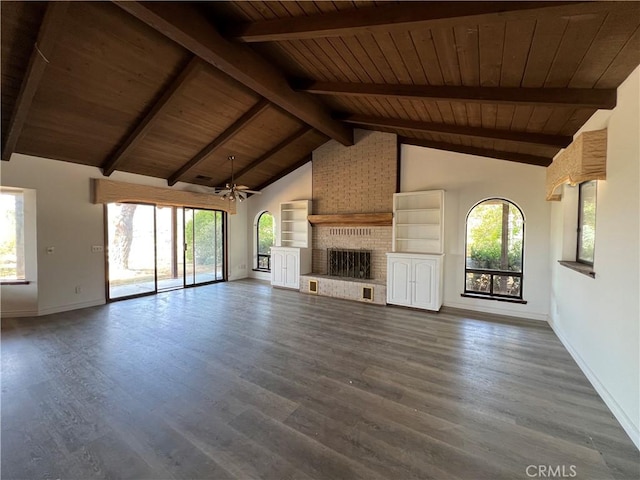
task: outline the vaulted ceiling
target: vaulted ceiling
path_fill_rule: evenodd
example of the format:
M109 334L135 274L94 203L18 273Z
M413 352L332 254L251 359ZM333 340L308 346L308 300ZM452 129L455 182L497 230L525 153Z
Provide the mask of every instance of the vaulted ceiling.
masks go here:
M259 190L309 160L312 151L330 138L347 145L353 143L353 127L396 133L406 143L545 166L597 109L615 107L616 89L640 62L640 2L305 2L117 2L1 2L2 52L2 159L7 160L16 152L100 167L106 176L117 170L165 178L170 186L179 181L211 186L224 184L230 175L229 154L236 157L236 180Z

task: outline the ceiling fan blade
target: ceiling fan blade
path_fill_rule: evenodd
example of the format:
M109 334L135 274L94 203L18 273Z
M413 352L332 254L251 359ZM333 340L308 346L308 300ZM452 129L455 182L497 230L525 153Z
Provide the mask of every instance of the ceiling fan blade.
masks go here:
M245 193L258 194L262 194L262 192L260 191L248 190L244 190L241 192Z
M245 190L249 189L249 187L244 185L235 185L235 188L238 190Z
M223 190L218 190L214 191L214 194L219 195L224 195L230 193L231 193L232 190L226 189L221 189Z

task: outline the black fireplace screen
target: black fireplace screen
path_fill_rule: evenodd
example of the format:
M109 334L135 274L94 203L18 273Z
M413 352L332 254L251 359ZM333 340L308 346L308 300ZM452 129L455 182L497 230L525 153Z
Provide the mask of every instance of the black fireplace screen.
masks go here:
M349 250L329 248L327 251L327 271L328 275L361 279L371 279L371 252L366 250Z

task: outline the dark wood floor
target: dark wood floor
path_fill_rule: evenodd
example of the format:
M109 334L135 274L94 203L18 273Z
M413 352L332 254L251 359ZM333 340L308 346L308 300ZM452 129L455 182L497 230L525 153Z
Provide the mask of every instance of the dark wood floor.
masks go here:
M2 479L88 478L343 479L527 479L539 472L537 465L564 467L564 473L587 479L638 478L640 455L549 327L540 322L479 319L363 304L272 289L261 282L240 281L160 294L89 309L32 319L2 321Z

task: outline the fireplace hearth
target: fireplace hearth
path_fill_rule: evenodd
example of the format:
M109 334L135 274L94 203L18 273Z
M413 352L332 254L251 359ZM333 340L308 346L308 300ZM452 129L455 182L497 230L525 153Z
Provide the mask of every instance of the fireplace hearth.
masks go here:
M367 250L339 249L333 248L327 248L327 272L329 276L333 276L360 279L371 279L371 251Z

